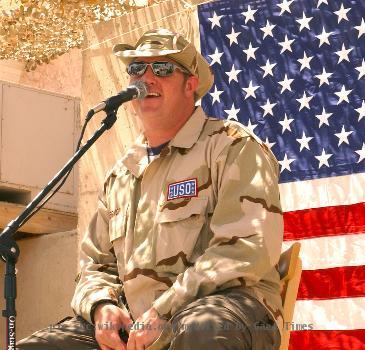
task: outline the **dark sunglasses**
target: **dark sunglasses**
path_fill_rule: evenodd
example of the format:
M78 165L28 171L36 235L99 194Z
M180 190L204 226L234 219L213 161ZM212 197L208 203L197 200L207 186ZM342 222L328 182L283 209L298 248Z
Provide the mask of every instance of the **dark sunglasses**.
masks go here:
M150 66L153 72L156 76L163 77L167 77L172 75L175 69L179 69L182 72L190 75L190 72L182 67L175 64L171 62L159 61L149 63L143 62L134 62L130 63L127 67L127 73L131 76L142 76L146 71L148 66Z

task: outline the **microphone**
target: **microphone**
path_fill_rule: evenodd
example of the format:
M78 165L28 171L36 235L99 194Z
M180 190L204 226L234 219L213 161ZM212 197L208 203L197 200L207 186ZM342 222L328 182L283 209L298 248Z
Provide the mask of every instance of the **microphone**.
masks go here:
M120 105L124 103L137 98L142 99L146 97L148 93L146 84L141 81L137 81L129 86L124 90L113 96L109 98L90 109L85 119L88 120L95 114L101 111L109 112L115 110L120 107Z

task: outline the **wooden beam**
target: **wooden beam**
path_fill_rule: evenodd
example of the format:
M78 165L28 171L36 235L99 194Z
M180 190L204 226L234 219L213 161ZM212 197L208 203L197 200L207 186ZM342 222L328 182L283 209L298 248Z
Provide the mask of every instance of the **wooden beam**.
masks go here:
M49 209L42 209L37 213L19 230L23 232L35 234L42 234L69 231L75 229L77 226L77 215ZM10 221L15 219L22 211L26 207L21 205L12 203L0 202L0 228L3 229Z

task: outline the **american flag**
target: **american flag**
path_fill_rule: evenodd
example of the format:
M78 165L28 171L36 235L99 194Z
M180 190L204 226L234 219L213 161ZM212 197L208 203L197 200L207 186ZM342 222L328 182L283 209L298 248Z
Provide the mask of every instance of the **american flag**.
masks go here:
M208 115L236 120L247 126L269 146L280 163L280 187L285 220L284 249L297 240L302 244L303 271L293 320L295 330L291 332L290 349L365 349L365 110L365 0L250 0L246 1L222 0L200 5L198 11L202 54L208 59L215 76L215 84L202 101L202 106ZM313 324L313 330L301 330L301 324Z

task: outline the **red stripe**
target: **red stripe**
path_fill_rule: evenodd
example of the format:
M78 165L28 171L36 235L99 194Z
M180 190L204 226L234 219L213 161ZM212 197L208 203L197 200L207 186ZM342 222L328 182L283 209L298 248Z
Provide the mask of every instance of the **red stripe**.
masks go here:
M354 297L365 296L365 266L348 266L346 267L341 267L317 270L303 270L299 287L297 299L327 299L349 297Z
M359 329L357 330L349 330L327 331L322 330L302 331L292 331L290 334L290 339L289 350L314 350L365 350L365 329Z
M308 209L289 212L284 212L284 240L293 240L317 237L351 234L365 232L365 203L359 203L357 204Z

